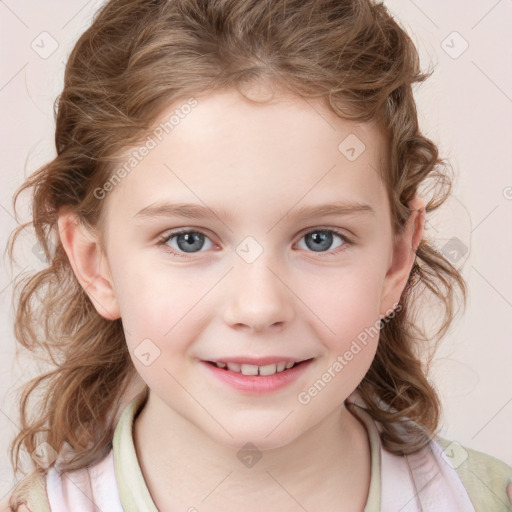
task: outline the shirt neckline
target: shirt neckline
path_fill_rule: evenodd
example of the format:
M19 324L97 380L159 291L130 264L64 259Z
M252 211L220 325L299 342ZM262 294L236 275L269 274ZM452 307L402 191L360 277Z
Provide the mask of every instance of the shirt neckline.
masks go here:
M146 389L131 400L121 415L114 432L113 443L114 468L121 504L125 512L159 512L154 503L145 481L138 461L133 438L133 421L145 403L147 396ZM381 443L379 433L372 417L360 406L353 404L347 409L357 418L361 421L366 430L369 439L371 458L371 470L368 497L363 512L379 512L381 497Z

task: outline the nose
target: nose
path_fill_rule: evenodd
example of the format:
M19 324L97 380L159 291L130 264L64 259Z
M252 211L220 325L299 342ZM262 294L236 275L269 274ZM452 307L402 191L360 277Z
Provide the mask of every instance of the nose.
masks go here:
M264 252L255 262L248 263L240 259L235 263L231 277L227 303L224 313L224 321L232 328L249 332L260 332L270 328L275 329L283 329L292 319L294 314L293 295L286 280L274 266L269 266Z

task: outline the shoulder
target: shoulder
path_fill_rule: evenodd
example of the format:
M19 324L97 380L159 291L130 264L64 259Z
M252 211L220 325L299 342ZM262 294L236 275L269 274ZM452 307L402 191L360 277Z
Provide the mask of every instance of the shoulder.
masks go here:
M0 512L11 512L14 510L17 512L29 512L37 510L37 512L51 512L46 492L45 481L45 474L39 471L35 471L28 475L19 482L10 494L3 498L0 504ZM17 508L11 508L11 503L15 504Z
M9 500L10 496L9 495L5 497L0 501L0 512L11 512L12 510L9 504ZM25 510L22 510L20 506L19 511L20 512L25 512Z
M10 507L9 502L9 496L8 496L1 501L0 502L0 512L13 512L14 509ZM26 505L22 504L21 504L16 511L17 512L32 512Z
M477 510L495 510L512 511L512 467L501 460L485 453L464 446L455 441L451 441L441 438L434 439L442 450L442 457L457 473L461 480Z

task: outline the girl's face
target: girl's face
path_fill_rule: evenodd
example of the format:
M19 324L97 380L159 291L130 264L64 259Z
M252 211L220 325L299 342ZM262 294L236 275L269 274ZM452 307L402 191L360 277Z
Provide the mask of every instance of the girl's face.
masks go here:
M408 273L403 271L404 253L398 241L394 246L386 189L378 174L383 139L375 126L344 121L313 101L285 95L270 104L251 104L236 92L224 91L188 103L191 108L174 105L160 117L163 124L175 113L172 123L156 129L146 142L146 149L131 148L125 159L136 158L106 186L106 260L115 300L108 308L112 317L121 316L130 353L136 369L151 390L152 402L163 422L178 414L219 443L239 447L250 441L262 449L286 445L338 409L363 378L375 354L378 338L376 331L380 317L390 313L399 298ZM260 392L239 389L217 377L207 361L272 357L295 362L312 358L285 386ZM174 230L187 231L189 235L170 235Z

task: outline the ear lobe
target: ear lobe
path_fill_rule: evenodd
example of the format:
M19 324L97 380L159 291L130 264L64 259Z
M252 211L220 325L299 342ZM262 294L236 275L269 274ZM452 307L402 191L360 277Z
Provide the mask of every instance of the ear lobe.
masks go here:
M425 201L416 195L408 204L412 211L402 233L397 235L394 242L392 261L384 280L381 298L381 306L380 311L381 317L387 316L399 301L402 293L406 285L416 257L416 252L422 239L425 221Z
M88 230L81 222L77 215L71 211L62 209L59 213L58 224L60 239L74 273L77 279L91 300L95 308L100 315L109 320L120 318L120 309L115 293L107 259L102 251L97 237Z

